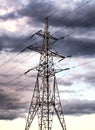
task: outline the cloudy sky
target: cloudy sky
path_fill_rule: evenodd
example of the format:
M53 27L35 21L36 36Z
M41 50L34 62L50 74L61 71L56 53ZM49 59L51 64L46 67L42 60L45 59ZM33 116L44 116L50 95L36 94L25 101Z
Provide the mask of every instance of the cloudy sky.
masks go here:
M39 47L41 50L42 40L40 37L36 36L31 39L30 38L34 33L40 30L44 30L45 24L44 18L48 16L49 18L49 30L52 36L59 38L64 36L64 39L56 42L52 47L54 51L63 56L69 57L64 60L58 63L59 59L55 58L55 68L70 68L69 70L61 72L56 75L59 86L60 97L64 111L65 118L68 130L82 129L87 130L95 130L95 91L95 43L95 0L15 0L0 0L0 130L11 130L15 129L22 130L25 128L26 114L28 110L32 95L34 85L35 81L36 72L32 71L30 75L24 75L24 72L38 64L40 56L37 51L24 51L22 54L21 51L29 45L34 45L34 48ZM37 120L36 118L32 127L37 130ZM55 124L57 120L55 116Z

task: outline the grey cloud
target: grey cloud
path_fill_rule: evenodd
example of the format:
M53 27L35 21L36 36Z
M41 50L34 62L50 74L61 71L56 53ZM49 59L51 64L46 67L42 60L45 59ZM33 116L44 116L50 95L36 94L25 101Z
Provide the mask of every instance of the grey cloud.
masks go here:
M62 101L63 106L64 110L64 114L76 116L77 115L78 116L79 115L90 114L94 114L95 112L95 100L91 101L87 100L83 100L76 99L72 100L66 101L68 100L64 101Z
M64 41L56 42L53 46L54 50L60 54L63 55L68 55L66 56L70 55L74 57L79 56L85 56L90 57L95 55L95 41L94 39L92 40L88 38L89 39L85 38L78 38L70 37L63 40ZM38 47L37 46L41 48L42 44L41 42L40 44L41 40L40 42L39 38L35 40L38 41L38 45L36 46L37 42L36 43L34 39L34 41L32 40L31 42L31 40L28 42L21 42L24 41L22 37L20 38L7 36L7 35L2 36L4 37L0 37L0 50L3 51L1 50L6 50L7 52L7 48L12 50L12 52L17 52L21 51L29 45L33 45L34 43L34 47Z
M77 38L73 36L66 36L65 38L63 41L57 42L54 45L55 50L59 52L59 53L63 55L82 56L94 56L95 54L95 46L94 31L93 34L93 39L90 38L90 33L95 29L93 28L92 30L91 26L94 27L95 16L93 15L89 15L95 12L95 10L94 5L89 5L89 3L86 9L86 7L81 9L77 12L75 10L75 13L71 13L71 15L67 15L63 20L61 18L61 22L59 19L59 22L56 22L57 19L62 17L65 15L70 13L71 11L71 9L66 9L63 11L59 13L54 15L50 17L50 22L52 26L61 27L62 29L62 27L71 25L72 31L74 31L74 26L78 28L79 28L79 33L76 33L78 37L79 36L86 34L86 37L84 38L79 37ZM52 2L40 1L40 2L33 0L31 3L25 6L24 7L24 8L8 14L3 17L6 19L6 20L11 18L12 19L16 19L19 17L29 17L30 19L27 24L31 24L31 20L32 22L32 27L34 24L38 24L37 25L44 22L44 18L51 12L57 8L54 3L52 0ZM15 48L16 44L17 44L16 39L15 37L9 37L6 35L2 37L0 37L0 47L1 51L3 48ZM83 27L86 27L88 23L89 23L90 30L89 28L89 34L87 34L87 30L81 31ZM62 31L61 35L64 36L64 34L66 35L65 31L66 30L69 34L70 32L71 31L66 28L65 30L63 29L64 33ZM79 21L80 18L86 16L85 20L80 22ZM24 47L22 45L20 48L15 51L19 51L19 50ZM71 24L74 23L73 25ZM32 21L31 19L32 17ZM81 15L78 15L79 14ZM60 44L61 43L63 44Z
M82 80L86 83L91 84L91 85L94 89L95 83L95 72L90 72L92 73L86 73L88 74L84 75Z
M87 57L92 56L94 56L95 54L95 40L92 40L88 38L89 39L83 38L85 39L81 38L78 38L70 37L65 39L63 39L65 40L61 42L63 43L56 43L54 47L56 51L63 55L68 55L66 56L70 55L75 57L78 56L89 56Z
M16 46L17 40L16 38L11 37L7 35L4 35L0 37L0 50L4 49L5 47L5 49L8 48L12 48Z
M4 110L6 112L10 110L14 110L21 109L23 108L25 104L19 102L19 100L18 96L16 97L12 96L8 94L6 94L8 93L2 90L0 92L0 111ZM2 114L2 113L1 112L1 114Z
M85 74L78 74L73 77L72 75L71 81L72 80L79 80L79 81L84 83L87 84L89 85L87 86L91 85L93 89L95 85L95 72L93 71L94 72L90 71L92 72L88 72Z
M4 35L0 37L0 50L2 51L3 50L7 51L7 49L11 49L11 52L18 52L25 48L28 44L29 46L28 42L26 45L25 38L24 37L20 37L12 36Z
M60 93L67 93L72 94L77 92L74 90L60 90Z
M79 27L80 29L83 28L94 27L95 23L95 5L93 4L87 4L86 6L81 7L81 5L78 4L78 7L77 5L73 11L71 7L67 8L69 9L66 8L62 10L59 11L61 12L57 14L56 12L51 18L51 22L50 20L52 26L59 27L57 26L61 27L63 26L64 28L64 26L72 28L74 28L74 29ZM80 6L81 8L79 8Z
M25 81L19 83L19 80L16 81L16 84L14 83L15 81L11 83L11 82L5 85L0 84L0 117L1 121L2 119L6 120L9 119L7 120L12 120L16 118L23 117L25 117L25 113L29 111L26 110L28 110L30 103L33 91L34 83L32 78L32 83L28 78L27 80L23 80Z
M0 110L0 119L3 120L12 120L20 117L24 117L25 119L25 116L22 111L24 110L15 111L17 110L5 110L7 111L3 110ZM2 113L3 113L3 114L2 115Z
M18 10L7 14L1 17L1 19L7 20L10 19L14 19L12 20L22 17L28 17L33 19L31 20L35 20L37 22L38 21L39 22L43 22L45 17L49 15L51 11L55 8L54 3L51 1L38 1L32 0L32 2L31 2L27 5L23 7L23 9Z
M42 48L42 41L40 37L35 37L35 35L33 39L32 37L32 40L28 38L32 35L33 35L33 33L31 34L28 36L22 37L24 36L19 37L12 35L14 36L11 36L7 34L8 35L4 34L3 36L0 36L0 49L1 53L4 49L5 52L7 52L9 48L10 51L8 52L20 52L28 46L31 45L34 47L36 47L40 46L41 50L42 50L41 46ZM29 52L29 49L28 50ZM36 52L36 49L35 50Z
M12 83L7 84L14 87L11 90L15 88L17 93L16 94L18 95L8 93L8 91L3 91L5 87L5 90L8 89L8 86L4 86L3 85L4 84L0 83L0 88L3 86L3 90L1 89L0 94L0 119L13 119L21 116L22 117L27 111L30 100L30 97L28 101L28 99L25 94L26 91L30 93L33 88L30 89L30 86L26 84L28 83L22 82L21 81L19 85L18 83L15 85ZM91 57L95 55L95 40L90 39L88 35L88 38L76 38L72 36L73 37L66 38L62 41L59 42L54 45L54 49L62 55L69 55L76 56L77 53L78 55L79 56L87 56ZM30 18L28 22L30 22L27 24L31 24L31 18L33 21L33 26L35 21L36 21L36 25L37 25L44 22L44 17L50 14L50 12L56 8L53 3L40 2L40 3L35 0L32 0L31 4L26 6L22 9L12 12L1 17L1 19L8 20L12 19L16 21L17 18L28 17ZM63 14L63 11L60 16L55 14L52 18L50 16L50 24L54 27L61 27L71 25L70 27L74 29L74 27L78 27L80 29L87 26L92 27L94 27L95 16L93 15L88 15L91 13L95 11L95 9L91 6L88 10L88 7L82 14L83 10L80 10L80 14L83 15L78 17L77 13L69 16L57 23L58 22L55 23L56 20L67 13L68 13L72 10L65 9ZM64 109L65 114L78 115L95 113L95 101L79 100L73 100L71 101L66 101L65 104L62 100L62 102ZM23 49L29 44L33 44L32 41L27 44L22 43L19 41L23 41L23 37L18 38L12 36L4 35L0 37L0 50L7 50L7 48L11 48L13 53L14 52L19 52ZM94 79L95 76L91 74L87 75L78 75L74 77L71 78L73 79L70 83L70 80L64 81L59 83L67 86L71 86L76 79L86 83L88 82L89 83L95 85ZM87 18L83 21L77 22L81 17L85 17L83 16L87 16ZM22 102L21 100L22 96L26 98ZM2 78L7 78L7 75L0 75L4 77ZM68 90L64 92L74 92L72 91L68 91ZM82 34L86 33L84 31ZM80 77L85 77L84 79ZM31 87L35 84L32 84L32 83ZM93 29L89 30L92 31L92 30ZM18 45L19 47L16 46ZM21 94L23 93L24 95Z
M49 19L51 25L57 27L65 27L63 26L74 28L93 27L94 27L95 23L95 8L94 4L87 4L86 8L85 6L76 10L72 13L72 9L70 6L68 9L66 8L62 10L59 9L59 11L55 11L55 13L50 17L50 21ZM22 8L24 9L17 10L13 12L7 14L3 16L1 16L1 19L7 20L10 19L16 20L17 18L28 17L30 18L28 22L28 24L35 25L36 23L36 27L37 26L44 22L44 18L51 14L54 10L58 10L56 5L55 5L54 1L38 1L32 0L32 2L31 2L27 5ZM77 6L76 4L76 8L78 8ZM32 18L32 23L31 21ZM78 6L80 6L79 4Z
M20 18L19 13L18 15L17 11L13 12L12 12L3 16L0 16L0 19L7 20Z
M10 120L20 117L24 117L27 110L28 110L29 106L30 99L23 98L23 101L21 97L22 94L19 94L17 97L17 94L13 96L6 94L8 93L3 91L1 92L0 90L0 119L4 119L8 120L6 119ZM71 99L73 100L63 100L61 101L62 103L64 114L69 115L77 116L79 115L90 114L94 114L95 112L95 103L94 99L93 101L86 100L74 99L75 100ZM23 94L23 91L22 92Z
M80 27L95 26L93 25L95 22L94 23L95 19L95 9L94 5L87 4L89 5L85 7L81 9L81 7L78 11L74 11L74 13L70 13L72 12L72 10L70 6L69 9L65 8L64 10L60 10L59 9L60 13L57 13L57 11L55 11L55 14L50 17L50 23L54 26L67 26L67 28L70 24L72 28L73 27ZM56 10L57 10L57 8L55 4L54 5L54 1L39 1L41 2L33 0L30 4L27 5L22 9L12 12L1 17L3 20L3 18L7 20L8 19L16 19L20 17L27 17L31 18L37 22L37 21L39 22L43 22L45 17L49 15L52 11ZM81 18L85 20L80 20ZM76 8L78 8L77 6ZM56 22L57 21L59 22Z
M82 73L76 73L76 74L72 74L69 76L65 80L63 79L63 81L61 81L61 85L68 87L67 86L71 88L71 85L73 85L74 84L74 82L77 82L80 83L80 84L83 83L88 86L86 89L90 88L89 89L93 89L94 90L95 87L95 72L94 71L91 71L91 69L89 67L85 69L89 70L90 72L87 72L85 74L82 74ZM67 83L67 84L64 84L64 83ZM60 82L58 82L60 84ZM84 86L85 89L85 86ZM68 85L66 86L66 85ZM65 81L65 82L64 82ZM81 91L81 90L80 91Z
M20 117L24 117L26 112L29 112L26 110L28 110L30 102L32 95L34 85L33 80L33 79L31 76L32 80L28 78L25 80L17 79L16 84L15 81L11 83L6 84L5 86L0 84L0 119L7 119L11 120ZM82 100L76 99L77 100L72 100L68 101L67 100L63 101L62 99L63 110L64 108L64 114L71 115L78 115L91 114L95 113L95 101ZM64 85L68 85L67 84L70 85L73 84L73 81L77 79L82 81L87 82L86 80L88 79L91 74L91 73L86 76L87 75L79 75L71 76L71 80L66 79L64 84L64 80L62 81ZM65 93L70 93L68 94L76 93L76 91L72 90L64 90ZM0 75L6 78L7 75ZM68 80L69 82L69 84L68 84ZM30 83L30 84L27 83L31 82ZM94 72L93 75L94 77ZM35 79L34 75L33 76ZM71 81L72 79L72 82L70 82ZM83 78L84 76L84 80ZM1 80L0 82L1 84ZM19 82L20 80L20 84ZM89 81L90 83L90 80Z
M64 80L58 80L58 84L61 85L68 87L66 86L70 86L74 83L70 82L72 81L66 80L62 79Z

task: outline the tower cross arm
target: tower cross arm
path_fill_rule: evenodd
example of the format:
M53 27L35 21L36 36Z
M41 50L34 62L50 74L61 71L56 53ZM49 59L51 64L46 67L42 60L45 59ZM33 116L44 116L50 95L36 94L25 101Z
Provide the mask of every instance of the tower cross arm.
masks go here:
M26 74L33 70L39 70L39 66L35 66L37 67L34 67L30 69L23 73Z
M33 45L30 45L28 46L21 51L20 53L22 53L26 50L28 49L32 51L39 52L41 55L42 53L42 49L39 47L33 47ZM35 42L35 44L36 44L36 43Z
M70 70L70 68L66 68L64 69L55 69L55 73L58 73L64 71Z
M42 65L40 64L36 66L27 70L27 71L23 73L26 74L33 70L35 70L36 72L36 70L41 72L41 69Z
M48 38L56 41L59 40L64 39L64 36L57 38L51 35L48 33L49 34L48 37ZM39 31L36 33L34 34L41 36L41 37L45 37L44 31L43 33L41 29L40 31Z
M62 59L66 58L66 57L59 54L57 53L59 52L56 53L52 51L50 51L52 56L62 58L64 58Z

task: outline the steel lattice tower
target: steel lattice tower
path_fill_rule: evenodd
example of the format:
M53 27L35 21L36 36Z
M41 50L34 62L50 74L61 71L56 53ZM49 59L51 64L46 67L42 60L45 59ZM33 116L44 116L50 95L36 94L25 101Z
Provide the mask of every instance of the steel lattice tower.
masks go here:
M43 50L38 50L38 51L41 55L39 65L36 67L32 69L34 69L37 70L37 74L36 81L35 85L31 102L27 119L25 130L29 130L29 129L36 114L38 115L39 129L40 130L50 130L52 129L53 115L53 114L57 113L56 114L59 120L60 124L62 128L62 130L66 130L66 126L63 114L63 112L60 100L59 94L56 77L55 74L62 70L59 70L55 69L54 66L53 57L59 57L64 59L66 57L62 56L58 55L58 54L51 51L51 45L49 41L52 40L53 40L53 42L52 44L58 40L59 40L64 37L59 38L59 39L52 36L50 34L48 30L48 18L45 19L45 24L46 24L44 32L40 31L36 33L38 35L42 37L43 37ZM34 49L36 49L31 46L27 47L27 48L32 50ZM32 70L30 68L25 74Z

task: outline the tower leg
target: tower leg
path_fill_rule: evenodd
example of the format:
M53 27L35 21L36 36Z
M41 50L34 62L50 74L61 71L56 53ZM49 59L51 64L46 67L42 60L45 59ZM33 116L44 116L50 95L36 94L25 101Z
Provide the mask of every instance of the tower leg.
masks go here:
M31 102L28 115L26 125L25 130L29 130L29 129L34 118L38 110L39 106L38 107L39 95L39 88L38 75L37 76L37 77L34 90L33 92L33 96Z
M62 128L62 130L66 130L66 126L63 114L63 109L62 108L60 99L59 94L58 88L57 84L56 77L54 77L54 104L53 102L54 109L56 113Z

